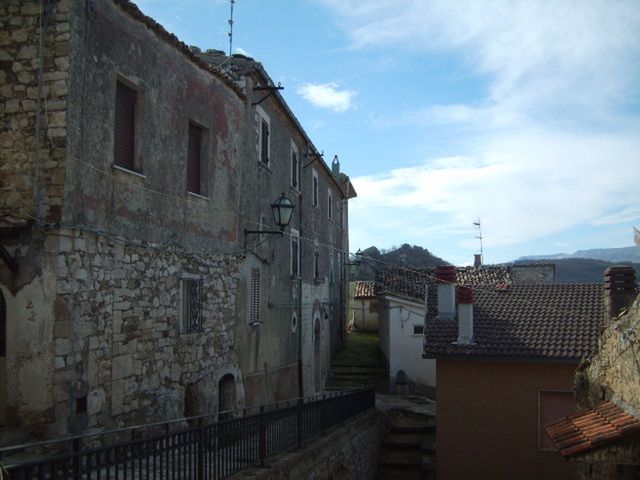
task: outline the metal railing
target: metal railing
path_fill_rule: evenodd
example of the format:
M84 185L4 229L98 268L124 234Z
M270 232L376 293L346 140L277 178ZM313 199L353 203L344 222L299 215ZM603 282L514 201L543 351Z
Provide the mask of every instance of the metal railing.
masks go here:
M217 480L226 478L249 466L263 465L269 457L301 446L330 428L374 407L375 395L373 388L363 388L320 398L306 403L300 399L292 405L266 412L266 406L260 407L261 413L214 423L209 415L182 420L183 428L171 432L169 427L177 422L167 422L143 426L150 432L144 437L131 433L125 441L105 441L107 434L122 437L123 432L135 432L140 430L124 429L97 434L90 434L56 441L2 448L0 452L7 461L5 465L12 480L57 479L173 479ZM12 454L34 448L40 451L38 459L11 464Z

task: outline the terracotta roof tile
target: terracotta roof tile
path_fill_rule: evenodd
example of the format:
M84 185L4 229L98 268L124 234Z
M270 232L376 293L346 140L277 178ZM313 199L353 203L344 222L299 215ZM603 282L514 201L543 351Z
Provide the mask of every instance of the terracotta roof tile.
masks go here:
M375 289L375 282L371 281L355 281L355 287L354 298L370 298L376 296Z
M474 344L457 345L458 325L456 320L441 320L430 314L425 331L426 339L425 354L431 358L456 356L460 358L487 357L506 357L516 359L554 359L566 361L576 361L595 353L603 321L603 289L601 285L546 284L542 285L512 285L505 291L480 286L475 289L474 316ZM435 305L435 295L432 302L430 297L431 306Z
M609 400L593 407L567 416L544 426L545 430L562 455L566 457L584 453L596 448L600 448L631 434L640 434L640 420L626 412Z

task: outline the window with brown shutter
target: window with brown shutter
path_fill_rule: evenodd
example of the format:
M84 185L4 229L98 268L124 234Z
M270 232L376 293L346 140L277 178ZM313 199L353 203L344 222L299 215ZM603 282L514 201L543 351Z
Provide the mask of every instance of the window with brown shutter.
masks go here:
M118 81L116 85L115 113L114 132L114 165L130 170L136 171L134 162L135 152L135 127L136 91L129 87Z
M250 323L255 324L260 322L260 270L257 268L253 268L251 271L251 281L250 304Z
M265 165L269 165L269 124L265 119L261 119L261 160Z
M189 123L188 135L187 168L187 191L196 194L203 194L202 181L202 129L192 123Z

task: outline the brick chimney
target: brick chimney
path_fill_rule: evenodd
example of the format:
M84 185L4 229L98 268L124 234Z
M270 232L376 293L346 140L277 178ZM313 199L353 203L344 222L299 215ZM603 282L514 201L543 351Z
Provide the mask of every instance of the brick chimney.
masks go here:
M463 345L474 344L473 312L474 294L473 288L465 286L459 286L456 295L458 306L458 336L457 343Z
M482 266L483 262L483 255L481 254L474 254L474 266L475 268L479 268Z
M455 266L436 266L437 292L437 296L438 318L442 320L454 319L456 306L455 299L455 283L457 278Z
M635 271L631 266L619 265L609 267L605 270L604 279L604 296L605 318L605 324L607 324L620 315L621 312L632 304L637 294Z

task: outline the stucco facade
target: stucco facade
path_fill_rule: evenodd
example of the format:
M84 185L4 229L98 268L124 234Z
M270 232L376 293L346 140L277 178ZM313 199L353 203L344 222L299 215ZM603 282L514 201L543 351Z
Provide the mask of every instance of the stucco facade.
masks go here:
M314 393L323 387L331 349L337 347L344 324L345 275L341 253L348 250L346 176L331 171L321 159L304 170L306 150L316 150L281 98L271 98L256 108L254 86L259 79L246 72L222 72L179 41L125 0L94 2L60 0L43 12L41 2L5 2L0 7L3 116L7 128L0 132L2 246L11 259L0 263L0 273L6 340L0 405L5 404L4 422L43 437L240 408ZM117 89L122 85L135 94L135 138L132 167L124 169L114 161ZM245 236L244 230L274 229L269 205L284 191L296 207L293 221L282 237ZM271 119L271 163L261 166L257 153L256 115L259 109ZM200 183L197 194L189 190L187 174L193 124L199 132ZM310 206L314 170L324 202L331 191L336 215L329 220L326 203ZM294 143L300 151L300 184L292 189L290 152ZM291 237L300 236L299 274L291 273ZM233 383L233 395L221 395L222 382ZM42 57L38 45L40 21L44 21ZM254 270L261 271L257 289L251 282ZM315 242L321 254L314 276Z
M539 395L541 391L572 391L576 364L515 363L446 360L438 358L438 384L436 399L438 405L436 442L437 446L437 478L451 480L472 478L492 480L505 479L571 479L573 474L571 468L557 451L544 451L539 448Z

